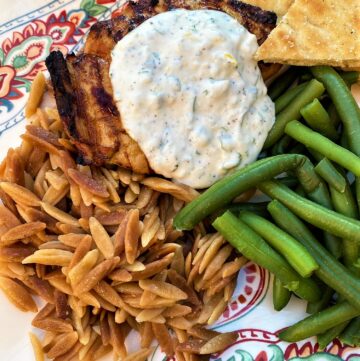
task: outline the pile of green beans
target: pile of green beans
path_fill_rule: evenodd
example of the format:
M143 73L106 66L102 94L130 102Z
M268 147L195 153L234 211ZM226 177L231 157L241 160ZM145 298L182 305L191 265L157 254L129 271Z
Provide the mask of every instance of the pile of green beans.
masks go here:
M238 218L228 211L213 222L213 226L226 237L225 238L248 259L252 260L261 266L269 270L273 273L280 279L284 286L295 293L299 296L309 301L315 301L319 300L321 295L316 283L311 278L303 278L294 271L292 269L287 261L278 253L274 250L254 231Z
M344 177L334 166L327 158L323 158L317 165L315 168L315 170L321 178L325 180L329 185L331 187L339 192L343 193L345 191L347 183Z
M343 215L328 209L297 194L277 181L266 181L259 184L259 189L273 199L277 199L281 202L302 219L319 228L342 238L347 238L355 242L360 243L360 221Z
M275 123L273 127L270 131L264 145L265 149L270 147L274 145L280 138L284 134L284 130L288 122L292 121L294 119L300 119L301 115L300 111L304 106L308 104L316 98L320 97L324 93L325 89L323 85L318 81L313 78L307 85L299 94L295 96L285 108L277 115Z
M360 310L360 279L353 274L331 255L317 240L301 220L285 206L280 202L275 200L269 203L268 209L273 218L278 225L292 235L292 236L303 244L319 264L319 268L315 272L317 277L330 287L341 295Z
M285 129L285 133L310 148L322 154L330 160L332 160L341 166L350 171L356 176L360 176L360 157L347 149L340 146L330 140L319 133L312 130L296 120L293 120L286 125Z
M343 123L349 142L351 151L353 151L356 155L360 156L360 144L359 140L360 134L360 110L346 83L336 71L330 67L324 66L311 67L311 71L317 80L323 84L332 100Z
M320 102L316 97L310 104L303 107L300 111L301 114L308 124L314 129L318 131L325 136L331 139L337 139L338 135L337 131L334 125L331 120L329 115Z
M275 310L280 311L287 306L293 293L307 301L307 312L312 315L279 333L279 338L285 341L296 342L317 335L320 349L325 348L335 337L352 346L360 346L360 111L349 89L353 83L359 80L359 72L339 73L330 67L320 66L307 69L290 68L269 87L269 94L275 104L276 120L265 141L262 159L235 172L219 181L182 209L174 218L174 227L179 230L190 230L203 220L205 227L213 226L236 249L248 259L269 270L274 275L273 290L273 304ZM232 203L243 193L254 187L271 199L261 203ZM353 184L348 180L355 179Z
M360 317L355 318L357 319L352 320L348 326L343 333L342 333L340 338L342 342L348 345L355 347L359 347L360 345Z
M355 219L359 219L359 214L357 206L349 184L346 178L342 177L345 182L345 188L343 192L339 191L330 185L330 189L331 197L334 208L338 213ZM345 238L342 240L343 244L343 259L344 263L349 269L355 273L360 276L360 269L355 266L360 254L360 245L353 241Z
M303 277L309 277L319 266L312 256L302 244L269 221L253 213L244 211L240 213L239 219L248 225L253 230L262 237L289 262L290 265Z
M325 86L328 93L331 98L344 127L344 134L348 143L349 149L357 155L360 156L360 109L350 91L346 83L336 71L330 67L322 66L312 67L311 70L314 76ZM357 176L356 183L356 194L358 205L360 205L360 180Z
M306 157L296 154L287 154L266 158L258 161L239 170L217 182L193 201L184 207L176 216L174 220L174 227L179 230L190 230L207 216L226 206L238 195L255 186L260 182L267 179L271 179L276 176L288 170L300 167L306 161Z

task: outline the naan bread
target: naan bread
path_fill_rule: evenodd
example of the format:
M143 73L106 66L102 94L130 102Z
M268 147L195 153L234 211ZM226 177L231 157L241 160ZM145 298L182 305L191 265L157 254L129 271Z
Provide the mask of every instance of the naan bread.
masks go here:
M360 66L360 0L295 0L288 12L259 49L256 55L257 60L287 64L311 66L316 65L326 65L355 68Z
M280 17L284 15L288 10L291 5L294 1L295 0L241 0L244 2L248 4L256 6L261 8L264 10L266 10L274 12Z

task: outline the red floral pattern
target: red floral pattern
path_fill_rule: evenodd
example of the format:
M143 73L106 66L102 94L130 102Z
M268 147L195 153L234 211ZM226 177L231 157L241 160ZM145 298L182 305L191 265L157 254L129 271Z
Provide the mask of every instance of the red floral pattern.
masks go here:
M318 344L312 344L311 342L307 342L301 346L294 343L289 345L284 352L284 356L285 360L288 360L295 357L307 357L320 352ZM349 358L351 356L359 356L353 353L355 349L342 344L339 340L335 339L332 343L327 346L322 352L324 352L332 355L337 356L343 359Z
M12 82L14 81L16 73L14 69L12 67L8 66L4 66L0 67L0 98L4 98L5 97L11 92Z
M0 50L0 106L5 105L9 112L14 106L14 101L24 96L29 91L30 83L34 78L38 71L44 70L45 66L44 62L49 52L56 49L61 51L65 54L69 52L72 48L85 34L88 29L97 19L95 15L100 15L108 9L103 4L111 4L115 2L114 0L83 0L79 9L70 10L62 10L58 14L53 13L44 19L37 19L30 22L21 30L14 31L2 42Z
M242 269L239 281L242 286L236 297L226 308L222 316L217 323L217 329L220 326L229 325L233 320L237 320L244 317L262 302L267 292L270 281L270 276L268 272L255 264L250 263Z
M220 354L213 355L211 359L213 361L280 361L296 361L302 359L306 359L314 361L323 361L327 360L332 361L338 360L355 361L359 360L360 355L355 349L342 344L339 340L335 340L324 350L319 350L318 344L310 341L300 344L293 343L289 344L282 342L277 338L277 340L272 339L271 341L261 338L261 334L268 334L268 332L264 330L254 330L249 334L258 334L258 339L248 339L248 342L256 342L252 350L257 352L252 355L246 346L246 351L241 345L247 340L241 339L236 342L225 351ZM241 329L238 334L241 334ZM261 345L262 343L266 345Z

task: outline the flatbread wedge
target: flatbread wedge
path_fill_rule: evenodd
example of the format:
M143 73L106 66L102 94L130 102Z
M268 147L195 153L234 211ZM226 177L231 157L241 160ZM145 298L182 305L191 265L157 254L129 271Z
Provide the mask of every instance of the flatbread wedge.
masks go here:
M259 49L256 55L256 59L268 62L276 62L286 64L310 66L319 65L325 65L354 68L360 66L360 0L341 1L337 0L295 0L288 12Z
M288 10L294 1L295 0L243 0L243 2L251 5L259 7L264 10L271 11L275 13L280 17L284 15Z

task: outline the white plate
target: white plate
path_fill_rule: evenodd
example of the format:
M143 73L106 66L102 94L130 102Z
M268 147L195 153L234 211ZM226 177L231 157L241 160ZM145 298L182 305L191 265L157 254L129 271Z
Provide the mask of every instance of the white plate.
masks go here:
M250 265L241 272L235 296L224 316L215 327L220 331L239 330L239 340L223 354L213 357L219 361L237 361L266 360L280 361L300 357L309 357L313 360L336 360L359 361L360 349L343 348L338 342L329 346L328 351L333 355L321 353L310 356L316 349L314 339L291 345L279 341L275 332L297 321L305 316L305 303L293 297L289 305L280 313L275 312L272 307L271 281L268 273L261 270L257 267ZM94 10L97 5L93 0L56 0L50 1L38 0L22 2L22 16L13 12L7 13L16 18L0 27L0 40L3 45L6 39L10 39L5 54L16 48L20 53L38 42L40 36L44 38L53 35L50 30L54 28L54 21L63 22L63 28L58 24L58 28L66 32L65 21L80 19L84 22L80 28L84 33L95 20L88 17L89 13ZM30 327L33 314L20 312L8 302L0 291L0 361L32 361L34 358L28 336L28 331L35 331ZM24 125L22 109L26 101L27 93L20 89L24 94L18 99L14 100L9 96L7 105L2 104L0 98L0 158L4 157L9 147L14 147L20 144L20 136L24 131ZM116 4L110 0L106 5L109 9L95 16L98 18L109 18L111 10L116 9ZM6 19L4 9L10 9L8 0L0 0L2 11L0 19ZM129 342L129 350L135 350L137 338L133 335ZM155 361L164 360L158 349L151 358ZM26 80L28 75L17 69L18 76ZM354 87L357 97L360 103L360 86ZM18 10L20 2L12 1L11 6ZM74 40L79 41L83 35L73 35ZM70 48L74 45L64 42L66 47ZM13 36L15 31L19 34L14 41ZM32 12L27 11L26 6L31 6ZM38 24L34 22L34 18L41 20ZM6 65L6 58L0 67ZM107 360L113 359L109 356Z

